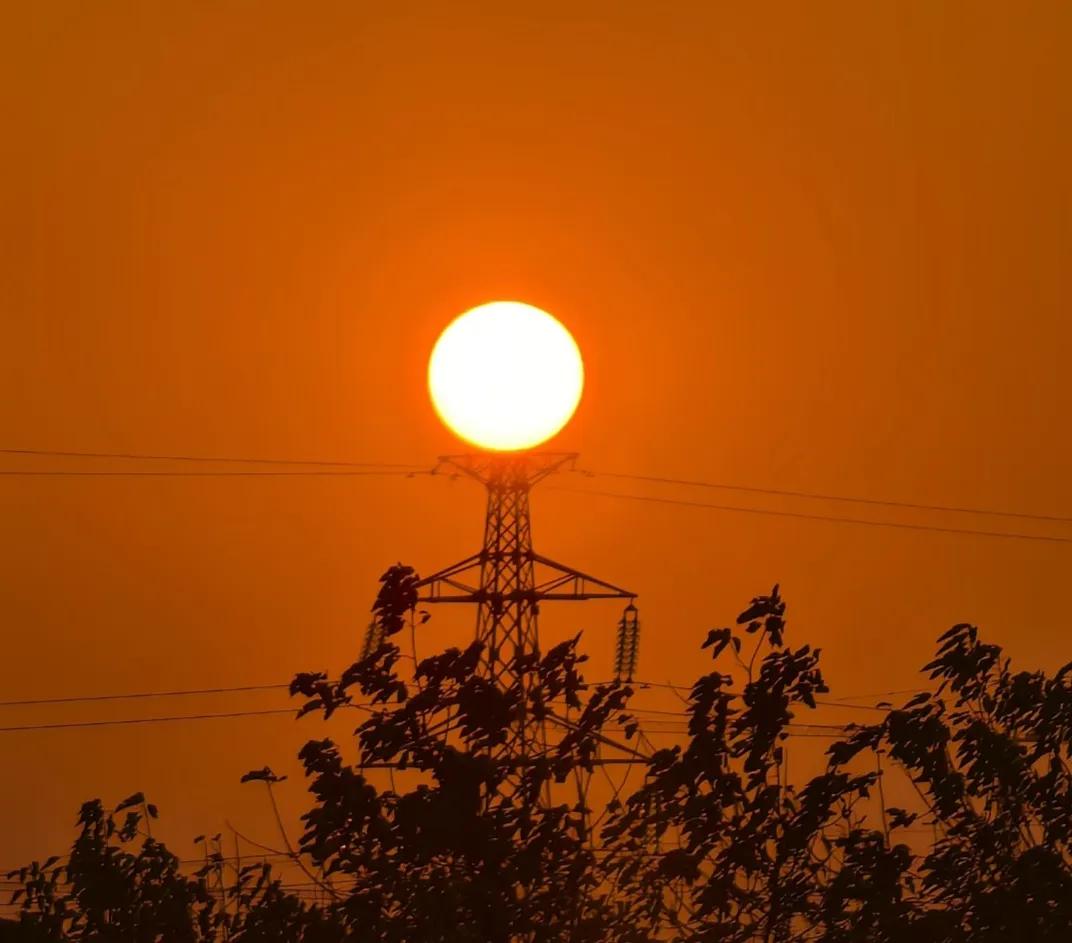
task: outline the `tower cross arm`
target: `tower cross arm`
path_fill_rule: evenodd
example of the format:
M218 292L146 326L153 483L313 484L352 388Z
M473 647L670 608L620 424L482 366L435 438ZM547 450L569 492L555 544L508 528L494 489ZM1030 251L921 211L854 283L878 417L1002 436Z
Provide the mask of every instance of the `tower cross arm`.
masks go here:
M545 576L534 588L536 598L546 600L623 599L636 599L636 593L539 554L532 553L532 562L541 568L541 575Z
M500 487L506 485L516 488L531 488L548 476L568 465L574 465L578 455L572 452L528 452L515 454L476 453L440 456L433 474L464 475L474 479L487 487Z
M479 591L477 586L471 584L462 578L469 573L473 573L478 579L483 554L477 553L419 580L416 585L419 602L471 602L476 600Z
M620 751L637 760L648 761L652 758L646 754L616 740L610 738L600 733L592 731L587 731L588 735L603 744L616 750ZM573 732L584 733L581 727L564 717L552 711L548 711L546 715L552 722Z

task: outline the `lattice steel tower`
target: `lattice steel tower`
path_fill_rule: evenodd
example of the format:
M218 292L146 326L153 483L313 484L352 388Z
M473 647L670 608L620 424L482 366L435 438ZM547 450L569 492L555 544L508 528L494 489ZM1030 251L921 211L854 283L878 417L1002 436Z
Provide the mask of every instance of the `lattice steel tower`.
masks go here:
M488 492L483 547L476 553L419 581L421 603L459 603L477 605L476 638L485 644L482 672L500 686L509 687L519 680L512 666L517 655L539 653L538 620L541 602L601 599L625 599L632 603L636 594L538 554L533 547L529 498L531 489L545 477L576 461L576 453L517 453L450 456L442 458L440 464L479 481ZM540 742L544 735L543 727L524 717L507 741L505 752L523 756L531 743Z

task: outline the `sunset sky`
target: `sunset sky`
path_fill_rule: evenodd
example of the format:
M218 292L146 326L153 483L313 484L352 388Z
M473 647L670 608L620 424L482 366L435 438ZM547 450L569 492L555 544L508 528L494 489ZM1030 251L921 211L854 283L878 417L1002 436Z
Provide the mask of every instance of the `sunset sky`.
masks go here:
M464 449L439 422L426 393L427 360L439 332L461 311L491 299L518 299L551 311L573 332L585 359L586 390L576 417L551 447L579 451L581 469L906 502L1072 517L1069 353L1072 348L1072 5L1065 3L744 3L49 3L7 4L0 33L3 97L0 448L395 463L430 468L438 455ZM478 549L484 500L476 484L439 477L26 477L0 476L0 601L4 623L0 700L284 683L299 669L337 670L356 658L380 572L399 559L427 573ZM1053 668L1072 658L1063 598L1072 568L1072 544L874 527L583 495L583 489L759 509L1072 538L1072 523L924 512L564 474L533 495L537 548L641 594L641 677L686 682L705 668L699 642L777 581L789 603L789 641L820 645L836 696L915 688L936 636L955 622L975 622L1024 666ZM162 808L161 832L181 855L226 821L272 845L278 841L263 793L237 780L255 766L292 774L279 793L289 818L305 805L295 750L324 726L271 716L140 726L1 732L2 868L66 848L79 803L143 790ZM0 708L0 727L288 707L282 691L212 697ZM545 609L545 645L583 628L592 677L607 677L618 605ZM2 455L2 470L175 470L178 464ZM419 641L424 654L471 637L471 613L436 613Z

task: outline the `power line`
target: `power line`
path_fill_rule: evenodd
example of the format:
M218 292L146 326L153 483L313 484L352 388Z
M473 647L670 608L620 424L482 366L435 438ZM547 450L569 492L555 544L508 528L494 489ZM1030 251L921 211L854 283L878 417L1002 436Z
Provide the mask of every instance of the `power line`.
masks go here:
M98 472L76 471L0 471L0 476L17 477L177 477L348 476L356 474L381 475L390 473L415 473L429 471L422 465L404 463L252 458L229 456L202 456L146 453L0 448L0 454L125 460L296 466L320 466L326 468L357 468L371 470L358 473L350 472L306 470L294 472L237 472L215 471L183 472L116 471ZM577 473L590 477L600 477L779 496L796 497L882 507L981 515L1072 524L1072 517L953 505L943 505L858 497L789 489L763 488L698 480L581 469ZM977 535L1063 542L1072 542L1065 538L883 522L760 509L716 505L592 491L593 494L717 509L859 524Z
M287 714L296 715L296 708L285 708L253 711L245 711L137 718L128 718L109 720L68 722L0 727L0 733L29 731L118 726L231 718Z
M0 454L35 456L66 457L108 459L237 464L326 466L337 467L362 468L422 469L423 465L380 462L328 461L318 460L276 459L237 457L219 457L116 452L107 452L0 448Z
M213 478L290 477L337 477L341 478L362 477L411 477L431 473L426 470L410 470L352 471L335 471L323 470L258 472L244 471L66 471L56 470L34 471L0 470L0 477L108 478Z
M781 732L779 739L795 739L799 738L812 739L837 740L847 735L850 731L805 731L789 728ZM660 736L684 738L688 736L688 730L652 729L646 732L652 736Z
M0 708L11 707L27 707L129 700L251 693L289 689L289 683L271 683L265 684L187 689L174 689L155 691L130 692L20 699L0 701ZM881 692L871 695L856 695L849 698L816 701L817 705L848 709L855 709L885 712L889 709L869 705L844 703L849 700L903 693L916 693L923 689L906 689L902 691ZM688 710L674 711L628 706L623 713L658 715L685 718ZM639 689L657 687L687 692L692 690L692 686L658 682L637 680L632 683ZM233 714L221 714L217 716L243 716L259 712L237 712ZM586 687L597 687L602 682L587 682ZM291 712L293 709L280 709L280 712ZM194 715L191 719L201 719L202 715Z
M296 715L296 708L279 708L274 709L160 716L137 718L123 718L106 720L65 722L8 726L0 727L0 733L64 729L73 729L210 720L260 716ZM652 733L687 733L687 716L682 712L679 721L667 720L655 721L650 719L647 723L660 725L660 729L652 729ZM796 725L790 724L790 728L797 726L841 731L845 729L842 725L814 724ZM350 704L356 708L369 708L367 704ZM672 713L644 711L643 713ZM614 729L623 725L611 724Z
M929 689L920 689L902 689L890 691L852 695L835 698L834 701L843 703L851 701L910 694L919 694L924 693L933 694L934 692Z
M218 854L210 852L206 862L206 857L195 857L178 859L177 864L181 866L203 866L204 864L229 863L240 861L257 862L267 859L292 859L292 855L286 852L274 851L269 853L250 853L246 855L236 855ZM0 885L12 885L21 886L17 880L0 877ZM0 875L5 875L14 871L19 871L23 866L8 868L0 868ZM57 864L70 861L70 856L66 854L57 856ZM243 839L252 844L248 839ZM65 884L69 882L59 882Z
M816 705L835 708L874 711L888 713L892 709L868 705L842 703L836 700L815 699ZM663 682L639 680L635 680L631 683L639 688L662 688L678 692L690 692L694 689L692 685L677 684L670 682ZM740 692L726 689L724 693L740 697ZM628 707L622 712L629 713Z
M297 716L297 707L283 708L183 715L171 715L137 718L127 718L93 721L81 721L5 726L0 728L0 733L41 730L84 728L162 723L288 714ZM377 705L363 702L351 702L344 706L354 709L370 711ZM110 696L103 696L96 699L110 699ZM56 703L63 701L52 701Z
M734 506L589 489L571 488L559 486L549 486L549 490L564 492L695 508L836 523L901 529L914 531L943 533L966 536L974 536L1067 544L1072 543L1071 537L979 530L897 522L876 521L844 517L750 507Z
M0 707L16 707L91 702L140 699L253 692L271 690L288 689L290 685L283 683L228 687L124 693L42 698L2 701Z
M1072 523L1072 517L980 508L967 506L929 504L890 500L865 498L795 490L766 488L655 476L593 471L578 468L577 473L590 477L613 478L692 487L801 498L895 508L981 515L1064 523Z

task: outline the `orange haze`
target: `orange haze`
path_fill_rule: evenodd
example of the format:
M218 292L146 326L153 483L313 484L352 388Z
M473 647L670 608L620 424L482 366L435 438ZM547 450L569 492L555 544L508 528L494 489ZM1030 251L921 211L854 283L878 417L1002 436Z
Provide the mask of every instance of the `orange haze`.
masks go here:
M546 308L569 326L584 353L588 386L577 417L553 445L580 451L587 468L888 499L1072 515L1072 453L1068 441L1072 231L1072 6L1066 3L698 4L609 3L8 3L2 33L4 251L0 255L0 447L423 463L457 447L428 403L424 371L433 341L453 316L482 301L511 297ZM0 478L2 647L0 699L285 682L296 669L338 668L354 657L381 570L400 559L427 571L471 553L481 534L482 499L475 485L438 478ZM790 603L790 637L823 645L828 676L843 695L911 687L937 633L957 621L975 621L1027 666L1053 666L1072 657L1062 592L1072 571L1072 546L868 527L580 496L558 488L587 488L783 510L1072 536L1072 526L903 511L581 477L548 481L534 497L536 541L546 553L641 592L641 674L683 680L702 668L697 643L778 580ZM162 807L161 833L187 856L193 835L233 823L252 837L278 844L264 795L236 780L265 762L292 777L280 790L289 817L304 801L293 753L319 726L270 716L153 726L1 733L2 867L65 847L79 801L143 790ZM287 706L283 693L26 708L0 707L0 726ZM593 675L607 674L617 607L546 610L545 641L585 627ZM468 637L470 623L448 612L425 627L424 651ZM118 463L3 456L3 469L129 468Z

